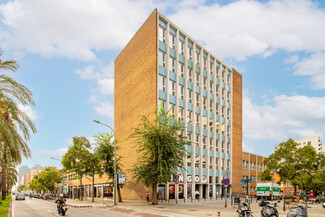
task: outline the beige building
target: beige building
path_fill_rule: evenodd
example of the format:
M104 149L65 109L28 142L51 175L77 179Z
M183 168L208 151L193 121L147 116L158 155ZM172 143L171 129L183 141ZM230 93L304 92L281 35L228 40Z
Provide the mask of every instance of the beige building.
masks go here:
M294 141L298 144L298 148L301 148L307 145L311 145L315 149L317 153L324 153L325 155L325 146L322 146L322 142L320 141L320 137L319 136L313 137L297 140ZM276 151L279 147L279 145L276 145L275 148Z

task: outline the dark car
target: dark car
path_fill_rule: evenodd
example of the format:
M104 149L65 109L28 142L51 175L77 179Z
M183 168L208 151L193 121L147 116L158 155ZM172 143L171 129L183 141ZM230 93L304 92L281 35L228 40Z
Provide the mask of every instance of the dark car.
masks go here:
M25 195L22 193L17 193L15 197L15 200L25 200Z
M34 198L41 198L41 194L34 194Z

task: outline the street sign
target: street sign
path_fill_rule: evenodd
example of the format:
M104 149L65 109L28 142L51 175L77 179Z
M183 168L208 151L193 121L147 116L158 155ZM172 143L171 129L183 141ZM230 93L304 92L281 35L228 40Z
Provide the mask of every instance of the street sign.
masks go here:
M179 184L179 180L177 178L175 181L175 184Z
M241 179L240 182L240 184L247 184L247 180L245 179Z
M118 183L119 185L126 184L126 177L125 173L119 173L117 174L118 178Z
M223 179L223 181L222 181L224 185L229 185L230 184L230 180L226 178L227 179Z

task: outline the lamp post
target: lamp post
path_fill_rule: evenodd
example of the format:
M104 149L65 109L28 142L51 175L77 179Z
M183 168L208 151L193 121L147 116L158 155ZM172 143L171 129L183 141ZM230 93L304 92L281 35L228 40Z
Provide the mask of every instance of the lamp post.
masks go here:
M63 175L62 184L63 182L63 194L64 192L64 167L62 167ZM60 165L61 164L61 160L57 159L58 158L51 157L51 159L55 160L60 161ZM60 189L60 194L61 192L61 187Z
M117 184L116 169L116 137L115 132L110 126L100 122L101 121L95 120L93 120L95 123L104 125L105 126L109 128L110 128L113 133L114 137L114 205L117 205L116 198L116 192Z

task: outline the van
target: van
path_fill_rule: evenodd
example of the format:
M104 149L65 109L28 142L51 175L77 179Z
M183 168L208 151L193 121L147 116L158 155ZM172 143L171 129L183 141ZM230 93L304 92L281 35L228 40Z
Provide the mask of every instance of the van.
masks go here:
M270 200L277 199L282 199L282 193L280 187L277 183L257 183L256 190L256 196L258 200L262 198L265 198ZM272 194L272 199L271 197Z

